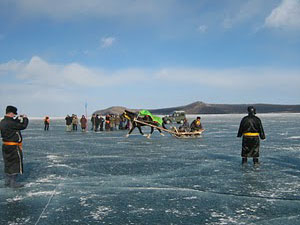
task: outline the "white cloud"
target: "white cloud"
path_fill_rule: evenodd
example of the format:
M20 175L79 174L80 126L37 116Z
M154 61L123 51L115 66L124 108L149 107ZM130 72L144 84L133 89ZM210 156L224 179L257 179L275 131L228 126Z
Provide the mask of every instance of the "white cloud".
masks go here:
M133 79L137 81L145 79L146 73L138 69L134 69L118 71L106 71L100 68L88 68L77 63L73 63L64 65L56 64L51 64L45 61L38 56L34 56L28 63L14 61L3 64L0 64L0 74L4 75L12 72L16 78L20 81L28 82L32 84L39 84L48 87L50 86L62 88L69 87L99 87L113 85L117 85L119 81L122 84L130 82L129 80Z
M115 43L116 39L115 37L105 37L101 39L101 46L102 48L106 48L110 47Z
M62 65L49 63L37 56L35 56L28 62L12 60L6 63L0 64L0 76L5 84L5 77L14 77L18 83L43 86L49 88L53 87L58 88L78 88L89 87L93 88L114 86L129 84L134 80L136 84L144 82L163 82L179 84L184 83L197 84L209 86L213 88L228 88L247 89L251 82L251 88L263 86L277 87L285 85L288 88L300 84L300 70L269 68L255 68L251 67L241 68L219 69L185 68L165 68L154 71L147 69L130 68L119 70L109 71L99 68L91 68L75 63ZM253 84L253 78L255 81Z
M300 29L300 1L298 0L283 0L279 6L274 9L273 10L269 16L265 19L265 26L273 28L285 28Z
M241 68L219 69L207 68L209 69L197 68L163 68L155 70L134 68L123 69L111 71L100 68L93 68L84 66L77 63L65 64L58 64L50 63L35 55L29 62L12 60L6 63L0 64L0 97L1 95L0 107L4 107L8 104L15 104L21 107L25 110L31 111L31 115L42 115L51 111L55 111L59 115L63 115L68 109L81 110L81 106L78 106L79 102L84 102L87 98L90 102L94 99L96 108L99 100L104 104L110 106L117 103L122 105L126 104L145 104L144 99L151 98L154 88L156 96L169 96L178 95L181 91L185 93L186 102L199 96L200 91L204 89L220 96L227 96L229 92L235 95L239 93L252 93L258 91L264 94L262 101L271 96L272 99L278 97L289 100L291 96L297 100L300 96L299 88L300 78L300 69L262 68ZM148 90L150 94L145 96L140 96L141 90ZM200 90L192 93L192 89ZM149 100L148 104L152 104Z
M248 0L244 1L240 1L243 3L240 5L236 5L230 6L233 8L227 12L225 17L223 21L223 26L225 29L229 29L237 25L250 20L256 16L261 13L261 12L264 7L264 2L260 0Z
M201 32L201 33L205 33L207 30L207 26L205 25L200 25L197 30Z
M149 76L147 70L135 69L128 69L109 71L99 68L91 68L75 63L67 64L63 65L50 63L37 56L33 56L29 62L13 60L9 62L0 64L0 97L1 95L0 107L4 107L9 104L14 104L19 106L25 110L31 111L31 115L42 115L50 111L57 113L57 115L63 115L66 110L76 110L81 109L79 104L87 99L96 101L102 99L101 93L106 93L108 89L113 90L118 87L128 86L132 84L147 82ZM87 93L90 91L97 94L95 96ZM110 94L114 95L114 91Z
M119 16L123 18L135 18L136 15L155 18L158 15L162 16L168 13L168 8L172 8L174 4L174 0L166 0L162 2L154 0L138 0L140 1L132 0L84 0L1 0L9 2L10 5L14 5L16 10L18 11L18 15L23 15L27 17L44 16L58 20L75 20L79 18L82 19L88 17L95 17L99 18Z
M252 90L260 88L271 88L275 90L278 88L278 90L283 88L288 90L289 88L296 90L297 86L300 82L300 70L289 70L266 68L253 68L242 68L220 69L182 68L184 69L176 68L177 69L170 68L162 69L156 73L156 79L166 82L172 83L183 84L198 85L206 87L215 88L225 90Z
M0 77L2 74L2 76L8 73L16 72L20 70L20 69L24 67L24 63L25 62L21 61L12 60L6 63L0 64Z

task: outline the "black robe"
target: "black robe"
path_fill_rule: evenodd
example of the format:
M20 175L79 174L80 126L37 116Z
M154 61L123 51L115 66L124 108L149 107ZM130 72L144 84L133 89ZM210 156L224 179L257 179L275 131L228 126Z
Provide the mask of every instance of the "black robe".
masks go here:
M265 135L261 121L259 118L252 114L249 114L249 115L243 118L240 124L239 130L237 136L238 137L239 137L243 136L241 157L259 157L260 138L261 139L265 139ZM256 136L252 136L244 135L248 133L258 133L258 135Z
M3 144L2 147L2 151L4 162L4 172L7 174L22 174L23 172L23 156L21 147L17 145L7 145ZM4 143L5 142L11 142L22 143L22 136L20 130L24 130L26 128L28 124L28 119L24 117L22 123L20 120L5 116L5 117L0 123L1 136Z

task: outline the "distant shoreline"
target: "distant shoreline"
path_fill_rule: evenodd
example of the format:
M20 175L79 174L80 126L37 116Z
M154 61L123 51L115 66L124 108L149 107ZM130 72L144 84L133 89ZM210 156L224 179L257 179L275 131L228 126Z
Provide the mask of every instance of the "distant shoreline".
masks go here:
M186 114L195 114L193 115L200 114L240 114L247 113L247 106L251 105L255 107L258 113L300 113L300 105L286 105L266 104L212 104L206 103L199 101L197 101L188 105L173 107L157 109L147 109L152 113L158 115L168 115L176 111L185 111ZM133 111L138 111L142 109L132 109L121 106L114 106L106 109L100 110L95 111L94 114L98 114L102 115L109 114L120 114L126 109Z

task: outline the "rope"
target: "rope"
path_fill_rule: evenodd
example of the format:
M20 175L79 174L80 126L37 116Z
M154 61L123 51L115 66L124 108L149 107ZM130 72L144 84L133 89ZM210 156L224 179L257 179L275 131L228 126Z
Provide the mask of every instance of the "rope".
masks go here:
M42 217L42 216L48 207L53 198L55 193L56 193L56 190L60 184L61 183L57 184L55 188L52 193L52 194L48 200L47 204L46 205L42 211L38 219L35 224L36 225L37 225ZM70 172L69 170L67 176L67 178Z

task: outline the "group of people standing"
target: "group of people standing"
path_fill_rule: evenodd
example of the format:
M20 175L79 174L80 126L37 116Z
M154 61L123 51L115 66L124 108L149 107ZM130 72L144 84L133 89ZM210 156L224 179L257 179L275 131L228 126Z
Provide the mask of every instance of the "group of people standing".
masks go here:
M87 130L88 123L86 116L82 115L82 116L79 120L76 114L72 114L72 116L67 115L65 118L66 124L66 131L70 132L73 131L77 131L78 129L78 125L80 121L80 125L81 129L83 132Z
M93 114L91 118L91 124L92 122L91 130L96 131L94 132L100 131L104 131L122 130L129 129L130 127L130 121L121 115L109 114L103 117L103 116L97 114ZM65 117L66 127L66 131L70 132L72 131L76 131L78 130L78 126L80 123L80 127L83 132L87 131L88 127L88 118L84 115L81 116L80 121L75 113L70 116L69 114ZM50 122L50 118L49 116L45 116L44 120L44 130L47 131L49 130Z
M90 121L92 125L90 130L97 132L100 131L107 131L120 130L129 129L129 121L121 116L120 115L110 114L103 116L97 114L93 114ZM80 123L81 130L84 132L87 131L88 127L88 120L86 116L82 115L82 116L79 121L77 115L73 114L72 115L72 116L68 115L65 117L66 125L66 131L77 131L79 123Z
M104 131L122 130L129 129L130 125L130 121L121 115L109 114L104 117L100 115L96 114L93 114L91 118L91 121L92 125L91 130L96 131L94 132L100 131Z

